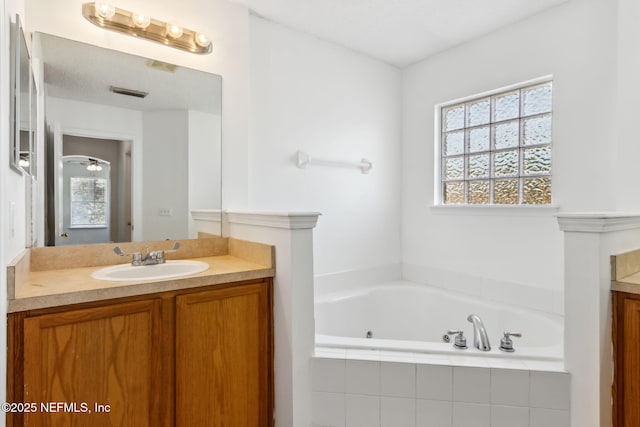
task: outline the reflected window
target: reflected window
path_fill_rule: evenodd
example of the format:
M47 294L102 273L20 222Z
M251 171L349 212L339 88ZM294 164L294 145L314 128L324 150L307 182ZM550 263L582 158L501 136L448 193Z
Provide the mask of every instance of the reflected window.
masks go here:
M70 217L70 226L107 226L107 179L91 177L70 177L70 198L71 202Z

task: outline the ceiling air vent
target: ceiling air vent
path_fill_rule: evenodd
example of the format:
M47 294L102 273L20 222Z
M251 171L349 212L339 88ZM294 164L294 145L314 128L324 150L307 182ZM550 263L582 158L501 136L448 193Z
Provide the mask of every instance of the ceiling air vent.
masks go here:
M149 67L166 72L171 73L175 73L175 72L178 67L177 65L157 60L153 60L151 59L145 64Z
M124 95L141 98L145 98L148 94L148 92L141 91L130 89L118 87L111 86L110 91L114 93Z

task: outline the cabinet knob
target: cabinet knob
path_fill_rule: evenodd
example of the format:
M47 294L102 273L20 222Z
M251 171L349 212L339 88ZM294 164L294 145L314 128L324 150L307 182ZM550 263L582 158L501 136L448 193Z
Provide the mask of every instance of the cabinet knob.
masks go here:
M69 237L67 232L63 232L62 234L61 232L59 236L62 237L66 238Z

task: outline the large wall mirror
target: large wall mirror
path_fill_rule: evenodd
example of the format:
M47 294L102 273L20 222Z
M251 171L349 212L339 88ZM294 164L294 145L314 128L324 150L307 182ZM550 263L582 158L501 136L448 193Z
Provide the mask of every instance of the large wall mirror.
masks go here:
M219 235L221 199L221 76L36 32L33 36L34 53L42 65L43 72L46 143L46 221L44 245L59 245L196 238L199 230ZM203 230L193 218L204 218L209 222Z

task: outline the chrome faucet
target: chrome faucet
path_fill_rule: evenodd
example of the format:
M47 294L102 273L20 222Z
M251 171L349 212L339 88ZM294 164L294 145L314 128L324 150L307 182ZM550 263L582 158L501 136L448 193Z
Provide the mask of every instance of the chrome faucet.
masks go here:
M473 337L474 347L482 351L490 351L491 349L488 336L483 322L479 316L475 314L470 314L467 319L467 320L473 324L474 331L473 332Z
M134 266L140 266L161 264L166 262L163 255L167 252L175 252L180 246L180 242L175 242L174 246L168 250L149 251L148 247L144 255L140 252L128 253L124 253L120 247L116 246L114 249L115 253L120 256L132 256L132 260L131 264Z

